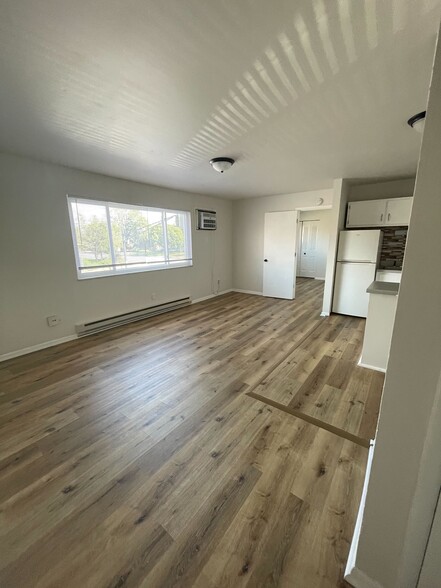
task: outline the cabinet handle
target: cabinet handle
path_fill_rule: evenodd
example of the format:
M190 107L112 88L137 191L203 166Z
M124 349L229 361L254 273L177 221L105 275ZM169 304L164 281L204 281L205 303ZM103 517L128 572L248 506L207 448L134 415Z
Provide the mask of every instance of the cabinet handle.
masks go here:
M388 221L390 221L391 214L389 212L388 215Z
M383 216L384 216L382 212L380 219L380 221L383 221Z

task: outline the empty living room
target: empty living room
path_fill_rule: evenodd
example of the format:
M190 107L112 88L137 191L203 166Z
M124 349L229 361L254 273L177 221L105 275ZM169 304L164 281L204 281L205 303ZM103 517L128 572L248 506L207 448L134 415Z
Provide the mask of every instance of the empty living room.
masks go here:
M441 230L441 43L439 39L441 0L220 0L57 0L0 0L0 588L439 588L441 575Z

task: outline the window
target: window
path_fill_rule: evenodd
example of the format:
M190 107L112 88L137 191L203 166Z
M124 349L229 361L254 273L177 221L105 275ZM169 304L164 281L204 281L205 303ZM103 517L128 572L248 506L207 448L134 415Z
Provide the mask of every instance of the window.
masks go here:
M191 216L188 212L82 199L68 196L69 211L78 275L80 279L95 277L188 266L192 266L191 233Z

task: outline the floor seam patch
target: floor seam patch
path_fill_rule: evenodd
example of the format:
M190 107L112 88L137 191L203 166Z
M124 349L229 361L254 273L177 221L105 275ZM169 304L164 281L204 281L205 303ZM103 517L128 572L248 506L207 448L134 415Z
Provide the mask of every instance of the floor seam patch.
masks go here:
M370 448L371 440L356 436L344 430L306 414L291 408L271 399L260 395L252 391L249 391L244 394L263 403L271 406L285 413L305 421L324 430L325 430L365 448Z

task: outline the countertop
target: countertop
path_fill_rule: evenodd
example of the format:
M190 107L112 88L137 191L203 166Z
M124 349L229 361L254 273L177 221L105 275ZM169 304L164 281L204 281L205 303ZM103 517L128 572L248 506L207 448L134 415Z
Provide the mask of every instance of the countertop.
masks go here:
M373 281L367 289L366 292L372 294L379 294L397 296L398 294L400 284L395 282L377 281Z

